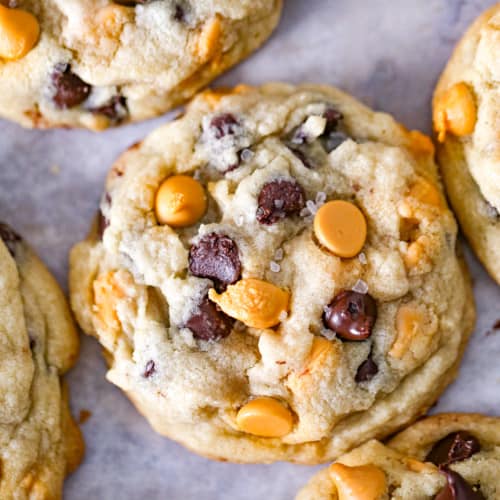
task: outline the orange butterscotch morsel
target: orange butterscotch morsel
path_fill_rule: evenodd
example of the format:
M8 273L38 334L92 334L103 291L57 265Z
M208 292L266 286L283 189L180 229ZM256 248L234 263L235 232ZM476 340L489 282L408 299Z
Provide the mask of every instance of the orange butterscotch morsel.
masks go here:
M379 468L373 465L349 466L339 463L335 463L330 466L329 470L330 476L334 483L337 490L338 500L379 500L387 490L385 473Z
M472 133L476 124L477 114L475 99L470 87L465 82L460 82L455 84L435 98L433 117L434 128L438 134L438 142L444 142L447 131L457 136L464 136Z
M361 210L352 203L341 200L326 202L317 212L314 219L314 232L320 244L337 256L347 258L353 257L360 252L366 240L367 232L367 225L366 220Z
M208 60L217 55L220 50L220 39L222 31L222 27L220 18L217 14L213 19L207 22L204 26L198 39L196 47L197 55L203 60Z
M15 8L10 9L0 5L0 58L8 60L15 60L24 57L37 43L40 33L40 26L37 20L31 13Z
M293 426L293 416L289 409L277 400L269 397L260 397L251 401L245 405L239 410L236 418L236 422L239 429L247 433L263 437L281 437L290 433Z
M116 310L116 306L119 299L124 297L124 293L122 289L116 281L115 272L111 271L99 275L95 280L93 284L94 300L94 308L102 327L110 331L116 331L120 330L121 326Z
M277 325L287 313L289 302L289 293L270 283L259 279L251 278L240 280L233 285L228 286L225 292L219 294L213 289L209 290L209 299L216 303L227 315L239 320L249 327L264 329Z
M207 206L207 200L205 192L200 183L191 177L184 175L176 175L168 178L162 183L156 194L155 205L156 218L160 224L167 224L173 227L183 227L195 224L205 213Z
M396 323L395 323L397 335L395 340L389 352L389 355L398 359L402 358L408 350L413 340L422 330L425 320L423 312L410 305L405 304L400 307L396 315Z

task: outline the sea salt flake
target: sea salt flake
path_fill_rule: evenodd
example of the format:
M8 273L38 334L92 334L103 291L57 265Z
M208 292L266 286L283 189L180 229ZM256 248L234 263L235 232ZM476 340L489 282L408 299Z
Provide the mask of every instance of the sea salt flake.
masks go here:
M319 191L316 195L315 201L318 206L323 205L326 200L327 197L325 192Z
M283 249L280 248L276 250L274 256L275 261L279 261L283 259L284 253Z
M358 255L358 259L361 264L365 265L367 264L367 260L366 256L364 252L362 252Z
M275 208L279 209L283 208L284 204L284 200L278 199L276 200L274 200L274 204Z
M280 272L281 268L279 264L277 262L273 261L271 261L270 264L270 269L271 271L276 273Z
M286 320L288 316L288 313L284 310L280 312L279 317L278 317L280 322L282 322Z
M353 287L352 290L358 293L365 294L368 292L368 286L366 282L360 279L359 278Z
M310 214L314 215L317 211L318 207L316 206L315 202L311 200L307 200L306 205L310 213Z
M254 152L247 148L246 148L242 150L240 154L241 160L245 162L249 161L255 154Z

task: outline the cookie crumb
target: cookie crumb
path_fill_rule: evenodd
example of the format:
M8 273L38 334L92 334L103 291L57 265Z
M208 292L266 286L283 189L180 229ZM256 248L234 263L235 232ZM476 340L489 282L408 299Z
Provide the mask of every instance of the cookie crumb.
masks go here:
M79 425L83 425L84 424L89 420L92 415L92 412L86 409L82 409L81 411L80 409L78 420Z

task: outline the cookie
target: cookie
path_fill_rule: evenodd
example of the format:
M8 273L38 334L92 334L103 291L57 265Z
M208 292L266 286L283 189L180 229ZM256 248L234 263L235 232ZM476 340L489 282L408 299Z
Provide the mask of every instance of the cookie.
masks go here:
M83 442L79 429L70 415L67 389L61 377L75 362L78 350L78 337L65 299L55 280L18 234L5 224L0 223L0 323L3 341L1 347L0 410L2 424L0 428L0 499L61 499L63 478L79 465L83 451Z
M441 414L424 419L403 431L385 445L374 439L343 456L328 468L318 472L297 496L295 500L377 500L381 499L430 500L497 500L500 490L500 419L476 414Z
M28 127L84 127L97 130L127 122L154 117L183 102L220 74L253 52L268 38L278 22L283 0L232 1L148 0L0 0L0 115Z
M120 157L109 173L98 217L87 239L74 247L70 260L71 304L83 329L103 343L109 365L108 380L121 387L156 429L201 454L221 459L244 462L291 461L309 463L327 461L374 436L386 435L422 414L454 377L461 353L473 324L474 310L468 278L456 253L456 224L439 187L431 140L418 132L409 132L387 115L373 112L339 90L319 85L292 86L277 83L255 88L240 86L231 91L201 93L189 106L184 116L162 127Z
M463 231L477 255L494 279L500 284L500 137L498 132L500 124L500 58L500 2L480 16L471 26L456 48L436 87L433 103L433 119L439 145L437 150L439 163L450 200Z

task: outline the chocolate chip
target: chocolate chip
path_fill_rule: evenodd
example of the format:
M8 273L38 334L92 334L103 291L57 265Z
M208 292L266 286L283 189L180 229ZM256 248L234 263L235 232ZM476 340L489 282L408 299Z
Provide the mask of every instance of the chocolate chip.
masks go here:
M369 381L378 373L378 366L374 361L371 352L367 359L361 363L357 370L356 377L355 375L355 380L357 383Z
M470 458L471 456L480 451L480 442L472 435L465 431L461 431L450 434L436 443L427 456L425 460L433 463L438 466L447 465Z
M55 91L52 97L52 99L56 106L61 109L65 109L72 108L79 105L87 99L90 93L92 87L71 71L71 64L61 63L56 65L52 74L52 82L55 88Z
M113 96L109 102L99 107L95 108L90 108L91 113L102 115L106 117L112 122L116 124L120 123L128 116L129 112L127 106L126 98L117 94L116 96Z
M4 223L0 222L0 237L6 246L10 254L14 257L16 249L16 245L22 241L21 236L16 233L11 227Z
M472 488L459 473L447 469L442 469L441 471L446 477L447 481L447 485L435 496L435 500L486 500L483 494L479 491Z
M145 368L143 375L143 377L148 378L154 374L156 370L155 362L153 360L149 360L146 365Z
M210 123L210 127L214 130L214 135L216 139L220 139L228 135L234 135L237 127L241 126L240 125L237 119L232 114L228 113L223 113L212 118Z
M377 308L376 303L371 295L348 290L340 292L326 308L323 317L323 321L326 327L335 332L340 339L358 341L367 339L370 336L377 317Z
M199 305L197 310L186 323L186 327L192 331L195 338L207 341L216 341L226 337L231 333L234 320L221 311L218 306L205 297Z
M185 22L186 18L186 13L182 5L178 3L174 5L174 13L173 17L176 21L181 22Z
M324 112L322 116L326 119L326 123L325 127L324 134L328 134L332 132L336 131L339 124L343 118L343 114L333 108L327 108Z
M298 214L305 205L305 193L301 186L294 180L289 180L279 179L266 183L262 188L258 197L258 207L256 213L256 218L259 223L266 225L271 225L290 215Z
M228 236L215 233L210 233L203 236L198 243L192 245L189 254L189 270L194 276L211 279L218 284L228 285L236 282L239 278L241 274L241 265L238 248L237 244Z
M328 108L323 114L323 116L326 120L325 130L320 137L320 142L327 153L329 153L342 144L349 137L343 132L338 130L338 127L343 117L342 113L332 108Z

